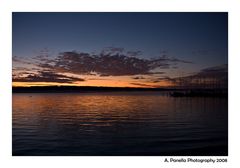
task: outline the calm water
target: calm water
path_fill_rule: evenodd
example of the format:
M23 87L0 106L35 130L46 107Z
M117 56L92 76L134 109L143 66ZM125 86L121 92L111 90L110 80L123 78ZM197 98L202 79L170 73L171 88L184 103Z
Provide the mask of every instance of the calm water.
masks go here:
M70 94L66 93L48 94L13 94L13 155L146 155L227 155L227 129L228 125L227 98L175 98L163 95L161 92L143 92L127 93L82 93Z

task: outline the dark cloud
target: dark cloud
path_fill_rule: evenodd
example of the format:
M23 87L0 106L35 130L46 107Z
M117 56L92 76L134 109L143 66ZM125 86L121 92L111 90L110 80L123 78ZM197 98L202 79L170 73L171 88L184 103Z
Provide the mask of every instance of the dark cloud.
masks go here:
M16 71L26 71L24 72L31 70L31 69L23 67L15 67L11 70Z
M195 74L182 77L178 77L172 78L166 76L155 79L151 82L155 83L162 82L162 81L166 81L170 82L176 86L195 87L212 87L210 88L217 87L222 88L222 87L226 88L227 87L228 79L228 66L227 64L223 64L225 65L216 66L203 69L196 73Z
M137 83L130 83L130 84L138 86L147 87L153 87L153 86L149 84Z
M135 57L138 56L142 55L142 52L140 51L128 51L127 54L129 56Z
M168 61L176 63L187 63L192 64L193 62L179 59L173 58L169 58ZM176 64L175 63L175 65L176 65Z
M219 80L224 80L228 78L228 65L226 64L222 65L212 67L206 68L205 68L196 73L195 74L183 77L180 78L189 78L196 79L205 78L209 78Z
M64 74L88 75L104 77L109 76L136 76L131 79L140 80L145 79L142 75L157 75L163 74L166 72L161 72L161 69L168 69L175 65L179 63L191 63L191 62L174 58L170 58L166 56L156 58L148 59L139 57L135 57L143 53L140 51L125 51L124 48L108 47L103 50L97 54L93 53L77 52L75 51L59 53L56 57L50 56L49 57L48 50L44 50L36 56L30 59L24 59L20 57L14 56L12 62L17 63L28 64L32 66L22 67L13 67L13 82L46 82L69 83L74 83L80 81L86 81L83 79L69 76ZM139 86L144 84L135 83L131 83ZM144 85L149 87L152 85Z
M124 48L118 47L105 47L101 52L101 54L106 55L106 54L109 55L120 54L124 52Z
M136 76L136 77L131 78L133 79L146 79L144 77L140 76Z
M134 57L142 55L142 51L125 51L125 49L120 47L108 47L104 48L101 52L101 54L105 55L109 55L122 54L129 56Z
M218 66L207 68L206 68L202 70L194 76L199 77L207 77L222 78L226 78L228 75L228 65L226 64Z
M175 79L173 78L171 78L167 76L162 76L164 77L159 77L151 81L151 82L155 83L162 82L170 82L174 83L175 81Z
M227 88L228 84L228 66L229 65L226 64L222 65L212 67L206 68L205 68L191 75L185 76L174 77L172 78L168 76L164 76L155 78L149 78L148 83L154 83L156 84L160 82L166 82L171 83L173 87L196 88ZM132 84L142 86L146 86L147 88L147 84L136 83L132 83Z
M31 65L33 64L29 61L27 61L27 60L17 56L13 56L12 61L15 63L19 63L24 64Z
M12 59L13 62L18 62L19 60L19 58L17 56L13 56Z
M192 63L190 64L194 63L191 61L183 60L171 57L167 56L168 55L164 55L156 59L153 58L153 60L164 62L168 62L169 64L169 62L174 63Z
M65 72L77 74L92 74L93 72L98 74L101 76L119 76L132 75L161 74L164 72L158 72L154 70L159 68L162 69L170 68L170 66L179 63L192 63L189 61L181 60L174 58L163 57L152 59L148 59L132 57L128 55L122 54L116 53L118 54L105 54L103 51L99 54L92 54L80 52L81 53L73 52L63 52L58 55L55 59L51 59L43 57L35 58L39 60L38 66L45 69L49 69L53 71L60 72ZM118 49L114 48L113 52L118 51L122 51L122 49Z
M73 83L79 81L84 81L84 79L72 77L67 76L62 74L58 74L53 72L47 71L43 71L36 74L29 74L25 77L19 77L13 76L13 82L49 82L66 83Z

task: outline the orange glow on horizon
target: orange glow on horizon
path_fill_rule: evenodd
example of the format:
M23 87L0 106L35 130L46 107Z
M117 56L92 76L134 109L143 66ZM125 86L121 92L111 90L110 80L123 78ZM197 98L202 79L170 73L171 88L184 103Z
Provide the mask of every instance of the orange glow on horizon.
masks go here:
M139 82L133 82L117 80L97 80L98 79L94 80L81 82L69 83L47 82L13 82L12 85L14 87L22 87L41 86L84 86L109 87L126 87L143 88L148 88L165 87L172 86L172 84L168 82L165 81L157 83L143 82L137 81Z
M174 85L171 82L167 81L151 82L155 80L153 76L143 76L143 79L139 79L137 80L132 78L134 77L130 76L109 76L103 77L97 76L93 77L89 75L76 75L73 77L77 77L84 80L85 81L78 81L71 83L48 82L13 82L12 85L14 87L22 87L41 86L82 86L109 87L124 87L143 88L150 88L169 87ZM66 74L69 76L74 76L71 74Z

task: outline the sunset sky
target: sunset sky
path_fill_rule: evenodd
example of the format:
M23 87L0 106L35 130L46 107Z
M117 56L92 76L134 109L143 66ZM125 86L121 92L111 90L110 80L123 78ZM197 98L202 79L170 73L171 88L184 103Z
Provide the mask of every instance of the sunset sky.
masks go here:
M176 79L179 77L212 77L221 80L222 76L227 74L228 52L228 18L227 13L23 13L15 12L13 15L13 23L12 27L13 37L13 86L37 86L60 85L95 86L134 87L162 87L176 85Z

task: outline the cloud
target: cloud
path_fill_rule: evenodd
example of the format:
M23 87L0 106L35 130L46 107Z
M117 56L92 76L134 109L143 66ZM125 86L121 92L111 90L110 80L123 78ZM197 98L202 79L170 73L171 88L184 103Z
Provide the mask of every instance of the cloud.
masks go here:
M136 77L131 78L133 79L146 79L144 77L140 76L136 76Z
M168 62L175 63L187 63L192 64L193 62L192 61L188 61L175 58L169 58L168 56L164 55L162 56L157 59L153 59L153 60L161 62L170 63Z
M228 65L226 64L222 65L207 68L203 69L199 72L195 74L188 76L180 78L180 80L176 80L176 82L177 84L182 83L182 85L190 86L194 87L217 88L227 88L228 84Z
M151 82L155 83L162 82L170 82L174 83L175 82L175 78L171 78L167 76L163 76L165 77L158 77L158 78L151 81Z
M102 77L115 76L130 76L136 80L146 79L141 75L158 75L165 74L161 69L168 69L176 66L176 64L183 63L191 63L193 62L178 59L174 58L170 58L165 55L157 58L148 59L148 58L139 57L143 53L140 51L127 51L126 52L124 48L108 47L98 53L84 52L70 51L72 52L62 52L55 56L48 54L48 50L44 51L36 56L31 58L25 59L21 57L13 56L13 82L46 82L69 83L73 83L81 81L85 81L85 79L74 77L77 75L88 75L95 76L96 79L105 79ZM135 85L141 85L138 83L132 83Z
M140 51L128 51L127 54L129 56L135 57L138 56L142 55L142 52Z
M176 86L195 87L227 87L228 77L228 65L226 64L222 65L212 67L206 68L205 68L194 74L186 76L172 78L167 76L158 78L151 81L154 83L165 81L173 83Z
M66 83L73 83L79 81L84 81L84 79L72 77L67 76L62 74L58 74L53 72L47 71L43 71L36 74L29 74L25 77L21 77L14 75L13 78L13 82L49 82Z
M136 83L130 83L130 84L138 86L147 87L154 87L154 86L150 84Z
M223 80L221 81L227 80L228 76L228 66L227 64L223 64L223 65L216 66L205 68L194 74L182 77L179 77L182 79L188 80L203 79L212 79L220 81ZM175 78L175 80L179 79L179 78Z
M15 67L14 66L13 71L26 71L24 72L31 70L31 69L24 67Z
M12 61L14 62L12 63L17 63L29 65L32 65L32 63L28 61L27 60L26 58L24 59L17 56L13 56Z
M221 65L208 68L203 69L198 73L194 76L199 77L207 77L222 78L226 78L228 75L228 65L226 64L222 65Z
M120 48L111 48L110 52L102 52L99 54L93 54L81 52L79 53L74 51L72 52L65 52L61 53L54 59L40 57L36 58L39 62L38 61L38 66L45 69L62 73L70 73L77 74L86 75L94 73L98 74L101 76L118 76L139 75L162 74L163 72L156 71L157 68L163 69L170 68L170 66L179 63L192 63L189 61L181 60L174 58L163 57L152 59L141 58L133 57L129 55L116 53L124 50Z
M119 54L124 52L124 48L118 47L105 47L101 52L101 54L105 54L103 55L108 54L117 54L118 53Z

